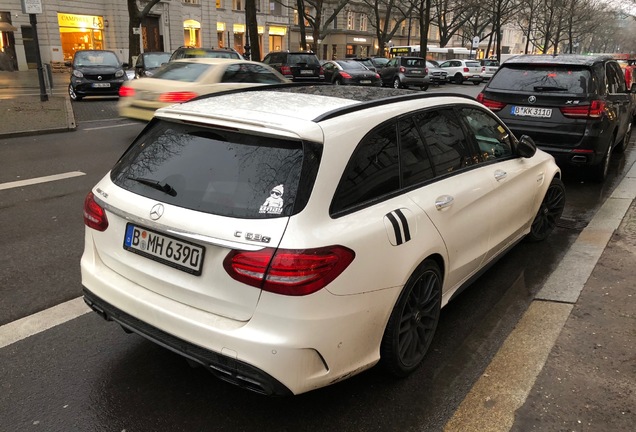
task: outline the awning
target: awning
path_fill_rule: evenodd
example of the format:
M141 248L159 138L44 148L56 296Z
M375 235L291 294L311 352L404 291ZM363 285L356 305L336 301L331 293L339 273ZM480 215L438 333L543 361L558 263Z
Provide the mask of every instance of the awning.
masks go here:
M0 21L0 31L7 32L14 32L18 30L17 28L6 22L2 21Z

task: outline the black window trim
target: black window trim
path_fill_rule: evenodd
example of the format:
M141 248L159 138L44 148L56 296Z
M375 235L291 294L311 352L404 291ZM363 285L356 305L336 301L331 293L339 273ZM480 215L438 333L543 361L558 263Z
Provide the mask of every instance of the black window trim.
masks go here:
M356 212L403 194L407 193L438 181L446 179L484 166L519 157L516 151L517 139L504 123L486 109L472 104L454 104L450 103L408 112L389 119L377 125L363 136L351 154L351 158L355 155L361 143L369 136L393 121L397 141L399 162L398 166L399 186L397 190L337 211L333 210L334 202L338 189L337 185L329 207L329 215L333 220ZM468 146L471 153L480 157L479 163L460 168L455 171L438 175L433 165L434 178L405 187L403 180L403 167L401 151L402 151L398 126L401 119L412 118L419 113L442 110L446 109L452 111L460 124ZM500 125L504 127L511 137L512 154L508 157L488 161L482 160L479 148L468 125L459 111L462 107L477 109L496 119ZM346 164L342 175L347 172L351 159ZM427 143L418 128L417 132L424 143ZM431 155L427 145L426 150L430 160ZM338 185L342 179L341 175Z

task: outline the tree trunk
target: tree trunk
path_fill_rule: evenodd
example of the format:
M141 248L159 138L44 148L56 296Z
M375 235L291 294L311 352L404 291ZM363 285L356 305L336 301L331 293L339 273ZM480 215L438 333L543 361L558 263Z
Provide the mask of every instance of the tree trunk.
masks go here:
M307 50L306 35L305 25L304 0L297 0L298 15L299 23L298 22L300 33L300 49L304 51Z
M245 6L246 28L248 33L246 42L246 54L250 54L245 58L260 62L261 57L256 10L256 4L255 0L246 0Z
M140 53L140 35L132 33L134 28L139 28L141 23L141 17L135 0L128 0L129 24L129 55L128 62L131 67L134 66L133 57L137 57Z

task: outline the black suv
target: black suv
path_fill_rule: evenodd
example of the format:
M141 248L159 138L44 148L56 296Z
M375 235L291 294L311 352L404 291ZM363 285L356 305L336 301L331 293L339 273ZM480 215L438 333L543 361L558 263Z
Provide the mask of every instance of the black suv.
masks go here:
M631 131L631 93L636 92L636 86L628 90L621 67L611 56L603 55L589 56L565 54L561 55L522 55L511 58L501 65L496 73L478 96L477 99L497 114L517 136L530 135L539 147L553 155L559 165L591 168L593 177L601 182L606 178L612 150L622 153L629 142Z
M191 58L217 58L240 59L244 58L235 50L227 48L201 48L189 46L181 46L174 51L170 57L169 61Z
M121 85L127 78L124 68L129 66L126 62L122 64L114 52L105 50L80 50L76 51L72 62L66 62L65 65L72 68L68 90L70 98L74 101L79 101L86 96L118 96Z
M283 51L279 52L271 52L266 55L262 62L274 68L287 78L293 81L300 82L324 82L325 78L323 69L316 55L309 51L294 52Z

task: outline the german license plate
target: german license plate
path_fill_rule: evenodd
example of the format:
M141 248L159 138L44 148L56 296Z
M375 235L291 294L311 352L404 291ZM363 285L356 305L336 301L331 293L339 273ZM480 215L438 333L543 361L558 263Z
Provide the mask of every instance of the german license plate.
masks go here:
M412 70L411 73L414 74L420 74L423 72L420 70Z
M552 109L548 108L529 107L523 106L511 106L511 114L515 116L524 116L540 118L550 118L552 113Z
M97 88L108 88L110 87L110 83L94 83L93 82L92 87Z
M363 84L369 84L372 82L369 80L361 80L360 83Z
M123 247L127 250L153 260L196 276L201 275L201 271L205 249L193 243L181 240L174 237L165 235L149 229L128 223L126 229Z
M301 71L300 69L300 74L303 75L313 75L314 73L314 71L310 69L302 69Z

